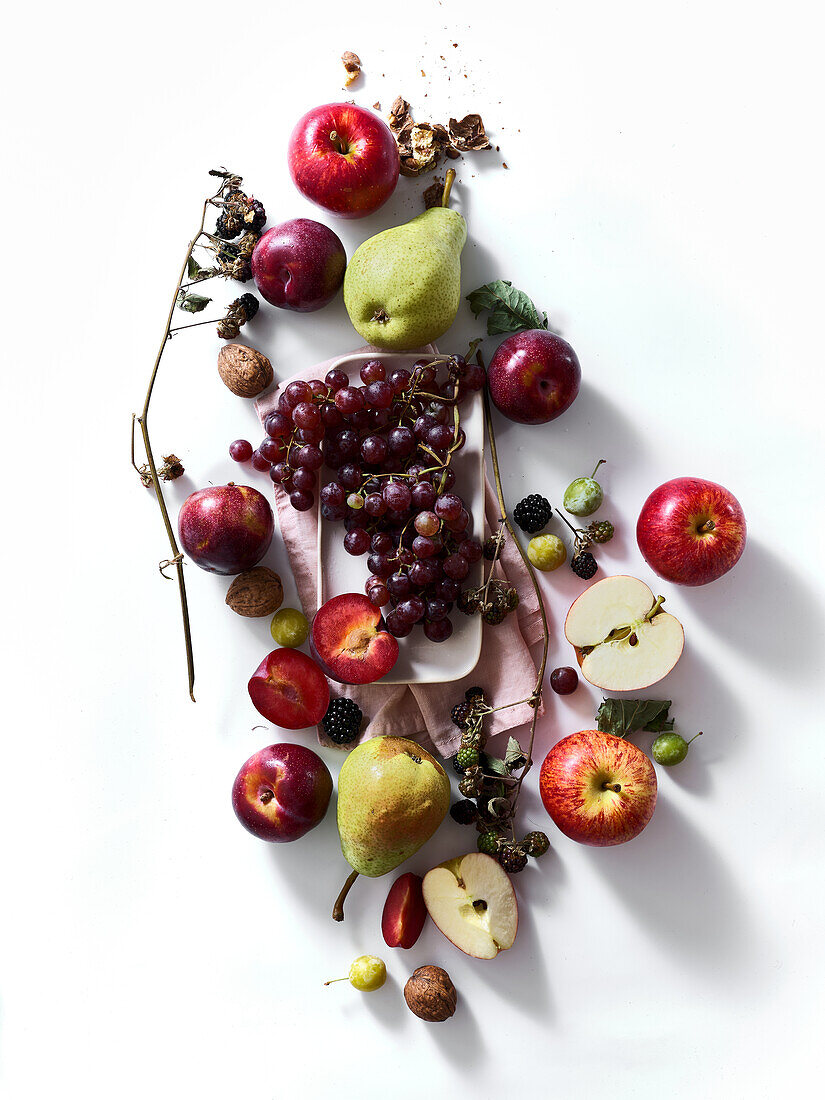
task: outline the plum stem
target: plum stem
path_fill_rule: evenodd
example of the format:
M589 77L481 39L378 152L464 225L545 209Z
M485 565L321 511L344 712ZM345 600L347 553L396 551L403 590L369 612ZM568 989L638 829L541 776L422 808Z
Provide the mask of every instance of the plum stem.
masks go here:
M703 731L699 731L696 735L686 742L687 745L691 744L693 740L703 735Z
M449 169L446 174L445 182L441 200L441 207L446 208L449 206L449 202L451 190L456 177L456 173L454 169Z
M334 904L332 915L334 920L340 922L344 920L344 902L351 888L359 874L356 870L353 870L345 882Z
M596 473L601 465L606 463L608 460L601 458L603 459L599 459L594 469L592 474L590 475L591 479L594 478Z

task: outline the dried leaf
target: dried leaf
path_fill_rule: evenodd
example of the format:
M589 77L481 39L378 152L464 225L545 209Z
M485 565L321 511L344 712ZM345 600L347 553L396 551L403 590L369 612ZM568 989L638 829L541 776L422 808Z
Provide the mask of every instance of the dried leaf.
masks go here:
M523 766L526 762L526 757L517 740L511 736L508 741L507 749L505 753L504 762L509 772Z

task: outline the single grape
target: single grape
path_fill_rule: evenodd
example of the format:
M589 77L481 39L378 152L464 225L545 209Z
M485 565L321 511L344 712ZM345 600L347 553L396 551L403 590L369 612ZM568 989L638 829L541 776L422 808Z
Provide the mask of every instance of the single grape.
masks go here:
M323 503L336 506L344 506L346 499L346 494L343 487L338 482L331 482L322 487L320 494L320 498Z
M554 669L550 676L550 685L553 691L560 695L568 695L573 693L579 685L579 678L577 672L571 667L565 666Z
M398 615L397 609L388 612L384 619L388 632L397 638L403 638L407 636L411 633L414 624L406 621Z
M327 402L321 407L320 412L321 420L326 429L334 429L340 427L343 423L343 415L332 402Z
M377 607L383 607L389 602L390 598L389 592L382 582L371 587L367 594L372 604Z
M388 446L387 442L383 437L375 435L369 435L362 441L360 449L361 456L364 461L372 465L376 465L382 462L386 459L388 452Z
M386 503L388 508L396 512L402 513L410 507L411 501L411 492L407 485L402 482L389 480L385 485L383 489L383 498Z
M482 365L474 361L465 364L461 372L461 383L464 388L471 392L476 392L484 388L486 381L486 370Z
M321 413L318 407L310 402L303 401L294 407L292 413L292 421L298 428L307 429L317 428L321 423Z
M411 379L411 375L409 371L404 368L398 368L391 373L389 377L390 384L396 394L405 392L409 387Z
M371 547L374 553L381 554L387 554L393 547L393 541L389 534L385 532L376 532L372 538Z
M267 415L264 421L264 429L267 435L273 438L282 438L290 433L292 426L290 418L276 411Z
M251 463L254 469L259 472L268 472L271 462L262 455L258 449L252 452Z
M352 493L347 496L346 501L347 506L354 511L360 511L364 506L364 499L359 493Z
M294 472L292 476L292 484L295 489L302 490L314 490L316 486L316 475L311 469L304 467L299 467Z
M449 614L450 604L439 597L430 596L426 600L426 605L425 616L428 621L433 622L437 622L443 620Z
M380 493L370 493L365 496L364 501L364 508L369 515L375 518L381 517L387 510L386 504L383 499Z
M424 635L431 641L438 643L443 642L450 638L453 632L453 626L451 621L447 618L435 621L426 620L423 625Z
M286 447L282 440L266 437L258 447L258 453L270 463L277 462L283 459L286 453Z
M433 450L445 452L452 444L454 435L453 428L445 424L435 423L428 431L426 435L426 442Z
M432 536L439 530L440 524L437 514L431 511L422 511L415 518L414 525L416 532L421 535L428 536Z
M424 616L425 610L425 605L423 599L419 596L412 596L397 605L395 611L402 622L406 622L412 625L419 621Z
M417 535L414 539L412 545L412 550L418 559L427 559L433 557L437 551L437 546L434 540L429 537Z
M433 594L450 602L455 602L458 598L461 591L461 587L460 583L444 576L434 587Z
M313 379L308 382L314 396L327 398L329 395L329 386L319 379Z
M364 393L366 403L370 407L377 410L386 410L391 406L393 399L393 390L389 383L385 381L375 381L367 386Z
M460 497L453 493L446 493L437 500L435 506L436 515L441 519L448 521L454 521L460 516L463 506L462 502Z
M458 550L471 564L478 562L483 557L483 548L480 542L474 538L465 538L459 543Z
M344 506L340 506L323 503L321 506L321 512L322 518L331 522L340 522L345 519L346 509Z
M534 566L542 571L554 571L566 561L567 551L564 543L557 535L545 534L531 538L527 548L527 557Z
M274 483L286 486L290 484L293 474L292 470L284 461L270 466L269 471L270 478Z
M300 448L294 458L294 465L307 468L311 470L318 470L323 464L323 455L320 449L314 444L306 444Z
M337 368L333 368L325 375L325 382L334 393L348 386L349 384L349 376L342 370Z
M291 425L291 417L292 405L287 397L286 392L281 392L278 399L277 411L287 418L288 421Z
M450 410L449 406L442 402L438 401L431 401L427 408L427 413L433 417L438 425L445 425L450 417Z
M437 423L431 415L427 414L423 414L416 419L413 429L416 440L425 441L428 439L429 433L432 429L438 426Z
M403 599L410 595L412 589L412 585L409 578L406 573L399 572L395 572L387 579L386 584L389 594L397 599Z
M354 556L360 556L368 551L370 543L370 537L366 530L362 528L354 528L346 533L344 537L343 543L345 551Z
M449 530L457 534L460 534L466 531L470 523L470 516L466 509L462 508L461 512L455 520L444 521Z
M387 578L393 573L394 569L393 561L387 555L372 553L367 560L367 566L372 574L382 579Z
M230 457L235 461L241 463L249 461L253 453L253 448L250 442L244 439L237 439L230 444L229 451Z
M310 510L314 504L314 496L312 492L299 490L296 490L290 493L290 503L294 509L301 512Z
M411 501L414 508L421 511L431 510L435 505L437 497L435 488L430 482L420 482L415 485L411 491Z
M416 586L422 588L434 583L439 578L441 571L441 567L433 558L425 560L417 561L410 566L409 573L409 577L412 583Z
M436 369L427 363L426 360L420 359L413 365L413 372L416 376L420 387L426 390L435 381L436 375Z
M445 575L451 579L459 581L465 579L469 571L469 562L461 554L456 552L448 556L441 565Z
M387 408L381 408L373 407L368 410L369 426L372 430L379 431L385 428L389 425L392 418L391 410Z
M321 443L325 436L325 429L320 425L315 428L300 428L296 433L297 440L302 443L310 443L316 445Z
M407 566L412 565L415 561L415 556L412 550L408 547L402 546L397 555L399 562Z
M340 467L338 474L338 481L345 489L355 489L361 486L362 476L360 466L348 463Z
M293 608L281 608L275 614L271 622L271 634L276 644L283 647L294 648L303 644L307 639L309 632L309 624L302 612Z
M364 400L363 391L359 388L348 385L337 391L334 398L336 407L347 417L351 417L364 409Z
M414 434L410 428L403 426L399 426L392 429L389 433L387 438L389 447L391 453L403 457L412 453L415 448L415 438Z
M377 382L384 382L386 378L386 370L382 362L376 359L371 359L364 364L360 369L360 378L365 385Z
M352 458L358 455L360 447L360 441L357 433L350 429L343 429L335 438L335 442L341 454L346 458Z
M291 409L294 409L299 403L312 401L312 390L309 384L303 381L296 381L289 384L284 391L284 395L288 402Z

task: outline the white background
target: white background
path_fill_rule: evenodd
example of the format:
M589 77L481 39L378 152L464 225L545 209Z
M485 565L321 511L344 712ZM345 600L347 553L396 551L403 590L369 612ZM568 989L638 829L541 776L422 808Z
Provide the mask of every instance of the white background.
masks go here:
M7 1100L52 1096L357 1097L473 1096L770 1097L797 1092L821 1060L823 959L822 500L822 283L821 64L813 3L484 4L157 4L25 4L4 22L3 380L5 641L0 819L4 896L0 914L0 1091ZM635 548L634 521L647 492L672 475L710 476L733 489L749 517L750 545L735 571L706 589L665 589L688 637L683 660L662 686L684 733L705 729L684 766L660 776L660 802L650 828L628 847L598 851L576 846L554 830L529 783L521 821L552 833L553 852L517 878L522 920L515 948L488 964L464 958L430 925L412 952L385 950L377 922L390 879L358 882L341 927L328 914L344 873L332 814L301 843L273 848L253 839L233 819L228 792L240 763L278 733L259 728L244 683L268 646L267 623L238 620L222 605L226 582L187 566L197 665L197 705L187 699L176 589L156 571L168 551L156 506L128 467L129 416L139 409L176 274L215 164L229 164L265 202L271 221L316 213L290 185L284 147L293 122L310 106L349 95L384 108L401 92L423 120L479 110L500 149L461 162L455 201L469 221L463 291L500 276L529 291L579 352L585 383L572 411L545 430L500 423L510 502L536 490L553 497L604 455L605 509L619 533L601 555L603 567L653 580ZM173 341L163 364L151 419L156 452L182 455L188 478L168 490L174 509L191 489L238 474L225 453L230 439L255 434L253 411L218 382L211 327ZM359 344L339 301L316 315L263 314L247 332L271 357L279 375ZM429 1027L408 1013L400 990L416 964L445 965L460 991L453 1022ZM350 253L365 236L418 213L425 181L406 181L376 218L335 225ZM538 750L592 721L599 694L584 686L569 700L550 699ZM375 996L321 983L366 950L385 955L391 979ZM559 626L579 583L567 569L544 582L554 630L550 667L570 660ZM469 846L472 834L449 821L408 867L419 872ZM338 57L345 48L361 54L367 78L344 94ZM444 345L459 350L479 329L465 306ZM267 561L287 573L277 544ZM237 291L217 285L219 304Z

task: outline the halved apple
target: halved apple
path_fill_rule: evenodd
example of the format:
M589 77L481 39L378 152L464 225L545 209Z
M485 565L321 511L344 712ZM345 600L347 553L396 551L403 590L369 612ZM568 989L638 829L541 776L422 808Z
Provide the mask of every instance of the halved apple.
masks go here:
M603 579L590 587L573 602L565 622L565 635L573 647L584 677L595 686L611 691L628 691L646 688L662 679L676 665L684 646L684 633L681 623L673 616L661 610L662 597L655 598L651 589L643 582L630 576L621 575Z
M513 945L518 927L518 907L515 893L509 877L497 861L486 854L472 853L444 863L428 872L424 878L422 887L425 904L431 918L440 931L460 950L475 958L490 959Z

